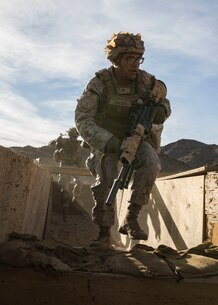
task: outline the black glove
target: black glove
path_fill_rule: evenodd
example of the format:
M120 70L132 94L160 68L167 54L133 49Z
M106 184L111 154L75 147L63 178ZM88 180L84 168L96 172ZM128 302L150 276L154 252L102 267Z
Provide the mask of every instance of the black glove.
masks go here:
M120 154L120 150L121 142L119 139L114 136L112 136L108 142L105 148L105 153L109 154L110 153L115 153L119 155Z
M157 124L161 124L164 123L164 122L166 118L166 110L164 105L160 103L159 103L155 105L153 110L150 116L150 119L151 123Z

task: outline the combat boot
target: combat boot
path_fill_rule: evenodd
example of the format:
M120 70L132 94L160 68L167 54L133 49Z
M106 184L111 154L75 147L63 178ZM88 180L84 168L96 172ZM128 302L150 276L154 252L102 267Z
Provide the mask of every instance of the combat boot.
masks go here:
M90 245L90 247L110 247L111 241L111 236L110 227L102 226L100 226L99 229L99 234L97 239L93 241Z
M129 208L128 206L128 211L123 223L119 229L119 231L121 234L128 235L130 239L143 240L147 240L148 238L147 234L141 229L138 223L138 220L137 220L139 213L141 209L141 206L134 204L130 204Z

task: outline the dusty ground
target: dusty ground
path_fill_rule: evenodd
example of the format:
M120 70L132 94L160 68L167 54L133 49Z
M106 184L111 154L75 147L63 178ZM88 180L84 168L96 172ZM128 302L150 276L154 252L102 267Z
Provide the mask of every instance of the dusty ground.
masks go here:
M90 242L96 238L98 234L98 228L92 221L90 216L86 212L82 212L82 210L76 209L72 213L68 215L67 223L63 221L62 213L53 211L52 215L51 224L51 228L50 232L46 238L57 241L70 246L77 247L84 247L88 246Z
M72 198L69 194L68 203L69 206L68 211L67 221L63 221L63 211L61 210L60 197L60 191L56 181L53 185L52 192L52 206L50 209L51 218L50 216L50 227L48 227L48 234L46 234L46 238L55 240L64 244L75 247L84 247L88 246L90 242L96 238L98 234L98 227L93 223L90 215L92 207L94 206L90 189L90 185L92 182L89 177L83 177L83 187L79 198L80 204L76 202L72 203ZM81 206L85 204L87 205L86 210Z

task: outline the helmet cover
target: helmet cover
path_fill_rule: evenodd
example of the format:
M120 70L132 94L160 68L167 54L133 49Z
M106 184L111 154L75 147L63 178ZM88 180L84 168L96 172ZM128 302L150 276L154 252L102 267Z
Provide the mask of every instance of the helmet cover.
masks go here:
M108 59L112 62L117 59L120 54L125 53L137 53L141 55L145 52L144 43L141 39L141 34L134 34L127 32L120 32L117 34L113 34L111 39L107 41L108 43L104 50L107 58Z

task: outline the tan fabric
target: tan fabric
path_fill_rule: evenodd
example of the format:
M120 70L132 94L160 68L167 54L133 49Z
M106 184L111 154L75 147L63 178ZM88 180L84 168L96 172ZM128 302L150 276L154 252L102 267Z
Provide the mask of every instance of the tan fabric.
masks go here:
M56 147L55 153L55 157L56 161L62 163L59 165L66 166L75 166L82 167L82 163L81 152L80 142L76 140L72 141L70 138L61 136L55 141L55 149Z
M108 175L114 179L116 178L118 161L111 160L110 166L104 171L102 167L101 159L105 152L105 148L110 138L115 135L122 141L126 136L126 132L128 125L129 115L129 111L132 105L140 99L146 103L152 92L156 82L155 77L143 70L139 70L136 80L130 82L129 86L123 87L118 84L113 74L113 67L96 72L96 76L89 82L78 102L75 112L75 120L77 129L84 140L93 148L91 154L86 163L90 171L96 178L96 182L91 188L95 204L93 211L93 219L95 223L101 226L112 226L114 223L114 212L113 207L109 207L105 205L106 199L113 181L108 182ZM124 142L126 156L129 162L133 160L136 150L138 163L133 175L133 180L129 202L142 206L148 203L150 193L154 183L160 171L160 161L155 148L160 147L160 136L163 126L162 124L160 129L154 129L145 139L144 135L140 144L141 137L135 135L134 140L128 148ZM162 100L160 101L163 102L166 108L166 117L171 113L169 101ZM136 133L143 135L139 129Z
M139 70L138 81L137 87L134 81L131 86L126 88L119 88L113 75L113 69L111 66L109 69L105 69L96 73L97 76L92 79L88 84L78 102L75 113L75 122L80 134L87 144L103 153L104 153L107 142L114 135L122 140L125 136L125 132L128 124L128 113L132 103L140 98L144 98L147 95L146 90L151 90L155 85L156 80L152 75L143 70ZM149 142L155 147L160 147L160 140L161 132L156 133L155 129L152 133L152 135L148 137ZM165 99L160 100L164 105L166 109L166 119L170 114L171 112L169 100ZM153 138L153 134L156 136L155 143L151 142Z
M61 243L44 240L40 240L35 236L25 234L11 233L10 240L0 244L0 263L4 265L16 267L35 268L39 267L45 270L54 272L78 270L88 272L94 271L128 275L140 277L157 278L170 278L176 281L183 279L217 277L218 275L218 247L210 243L204 243L186 251L177 251L169 247L163 245L155 249L146 245L137 244L129 251L116 250L103 247L92 248L70 247Z
M165 261L160 259L159 257L151 253L147 253L140 250L134 250L136 251L131 251L127 253L123 253L119 254L108 259L106 263L109 270L113 273L123 274L141 277L145 277L152 278L150 277L161 278L172 278L176 277Z
M101 160L103 155L98 151L93 151L92 156L88 160L87 165L92 173L94 173L96 177L96 183L92 185L91 190L92 190L95 206L93 209L93 219L96 224L101 225L112 226L114 223L114 208L106 205L105 202L113 181L117 176L117 168L118 158L109 155L103 169ZM143 141L140 146L138 151L136 155L139 161L136 170L134 171L132 184L130 184L131 190L129 201L138 205L141 206L148 204L149 198L150 193L154 183L160 171L161 167L159 158L156 152L152 146L147 142Z
M209 257L212 251L212 256L218 257L218 247L211 244L205 243L186 251L180 252L163 245L155 249L146 245L138 244L132 248L129 252L119 253L106 261L109 270L114 273L129 274L129 275L146 277L163 278L176 278L177 280L191 278L200 278L214 276L218 276L218 259ZM199 254L194 254L189 252L196 252Z
M120 54L130 52L138 53L141 55L143 55L145 49L144 47L144 43L141 39L141 34L139 34L139 33L135 35L131 33L125 32L120 32L117 34L113 34L111 39L109 40L107 45L105 48L105 52L107 59L111 60L113 62Z
M87 144L88 143L92 147L94 147L101 152L104 152L106 145L108 141L112 136L112 134L104 129L97 125L95 121L95 117L97 112L99 102L99 98L103 91L103 85L99 79L96 77L90 81L79 100L75 112L75 122L80 134Z
M138 148L142 139L143 133L144 133L144 129L142 125L140 124L138 124L135 129L134 132L134 134L130 137L126 137L123 141L121 146L121 150L122 152L120 158L122 161L123 159L125 160L130 164L132 163L134 159Z

